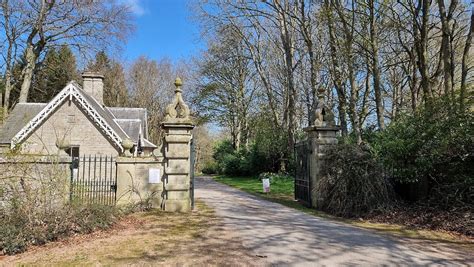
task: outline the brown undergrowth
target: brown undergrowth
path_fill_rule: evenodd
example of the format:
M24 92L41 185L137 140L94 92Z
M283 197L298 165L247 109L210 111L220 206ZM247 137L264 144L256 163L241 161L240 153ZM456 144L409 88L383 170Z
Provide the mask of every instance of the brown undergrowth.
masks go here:
M454 208L450 210L446 210L435 207L431 207L423 205L411 204L413 205L398 205L388 210L381 212L374 212L366 216L365 219L374 222L396 224L403 225L413 229L425 229L437 231L443 231L457 236L463 239L469 239L474 240L474 216L472 207Z
M225 265L258 265L260 261L255 255L251 255L242 245L238 238L223 230L220 219L214 215L213 210L198 201L195 211L191 213L171 213L159 211L140 212L126 216L109 230L96 232L91 234L78 236L31 249L25 253L0 259L0 266L13 264L42 266L101 265L153 266L160 265L166 266Z

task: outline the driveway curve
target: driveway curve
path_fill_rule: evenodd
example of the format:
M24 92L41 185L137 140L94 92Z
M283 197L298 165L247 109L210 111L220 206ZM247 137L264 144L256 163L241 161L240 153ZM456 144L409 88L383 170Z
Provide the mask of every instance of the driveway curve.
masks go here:
M377 233L372 231L309 215L282 205L264 200L217 182L208 177L197 177L195 195L215 210L217 216L221 217L223 221L223 231L231 233L242 242L244 247L270 265L313 266L355 265L369 266L392 265L401 266L474 266L474 253L464 250L458 250L456 245L422 240L399 238Z

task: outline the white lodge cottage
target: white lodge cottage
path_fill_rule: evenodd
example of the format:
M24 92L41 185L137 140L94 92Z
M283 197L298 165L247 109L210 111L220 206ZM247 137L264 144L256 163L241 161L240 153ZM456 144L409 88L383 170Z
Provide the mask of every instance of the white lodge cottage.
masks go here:
M0 152L4 152L17 147L22 154L43 155L67 155L75 157L85 154L111 155L115 157L129 151L134 154L140 154L146 156L150 155L157 146L148 141L147 112L144 108L106 107L103 102L103 75L86 71L83 75L83 87L72 81L48 103L18 103L11 112L8 118L0 130Z

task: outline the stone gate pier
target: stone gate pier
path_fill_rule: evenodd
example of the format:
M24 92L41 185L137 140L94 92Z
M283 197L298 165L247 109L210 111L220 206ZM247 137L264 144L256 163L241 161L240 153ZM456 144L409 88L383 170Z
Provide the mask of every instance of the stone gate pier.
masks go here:
M317 207L319 195L316 189L316 185L321 176L321 171L322 167L325 162L325 151L328 147L338 143L337 137L340 127L335 124L334 115L331 109L324 100L324 88L318 91L318 103L311 117L310 125L303 130L306 132L306 139L297 145L304 147L296 155L296 166L297 170L295 179L298 181L295 185L295 199L299 200L308 206Z
M163 182L164 183L163 208L167 211L174 211L183 212L191 210L191 174L193 166L191 166L191 151L192 131L194 126L191 120L189 107L185 103L182 97L182 93L181 89L182 83L180 78L177 78L174 83L176 87L175 96L171 104L167 105L165 118L162 124L165 133L163 145L165 162L164 161L165 176Z
M181 88L182 84L181 79L177 78L174 83L176 87L175 91L175 95L171 103L167 106L164 120L161 125L164 135L161 147L157 148L152 155L143 157L135 157L132 155L123 155L117 159L117 204L124 205L147 201L151 207L160 208L166 211L175 212L189 212L192 208L192 196L191 178L193 173L191 143L193 138L192 131L194 127L190 115L189 107L185 103L182 97L182 92Z

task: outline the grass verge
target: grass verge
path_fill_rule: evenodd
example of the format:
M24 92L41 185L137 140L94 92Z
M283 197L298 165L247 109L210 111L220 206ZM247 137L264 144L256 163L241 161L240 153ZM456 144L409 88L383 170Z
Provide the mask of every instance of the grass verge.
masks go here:
M367 229L374 230L378 232L403 237L430 240L444 242L454 243L474 249L474 242L468 238L447 232L412 228L403 225L383 223L377 223L362 219L350 219L333 216L327 213L303 206L298 202L294 200L294 182L290 179L282 179L276 180L271 183L271 191L268 193L263 193L262 182L256 177L243 177L221 176L214 176L214 180L241 190L264 199L281 204L285 206L299 210L308 214L340 222Z

